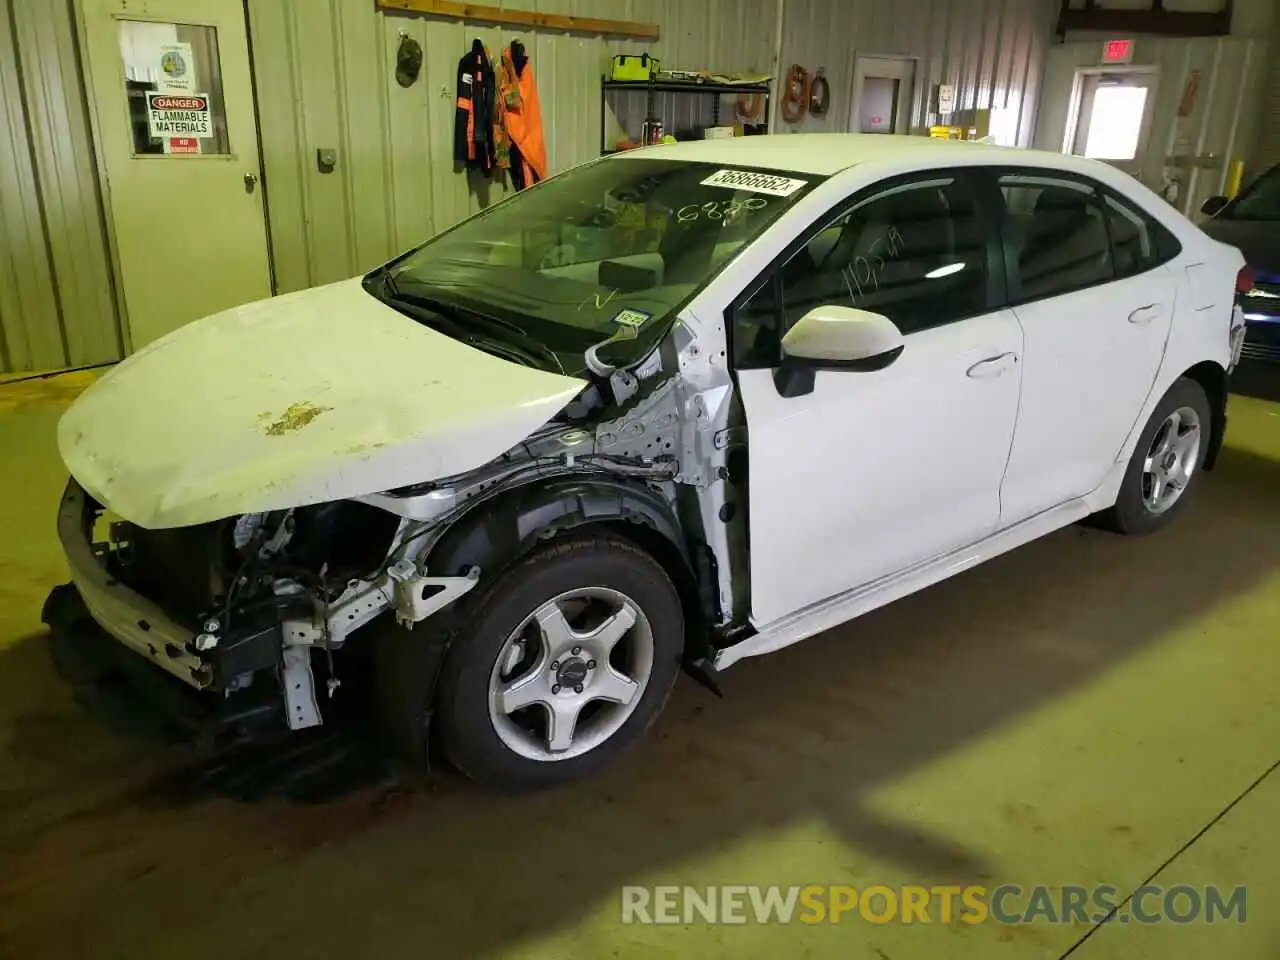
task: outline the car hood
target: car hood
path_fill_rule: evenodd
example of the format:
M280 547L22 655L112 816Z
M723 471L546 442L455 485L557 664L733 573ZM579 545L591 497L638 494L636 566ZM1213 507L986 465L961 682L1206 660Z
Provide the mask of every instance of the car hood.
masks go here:
M58 449L71 474L91 496L125 519L150 529L184 526L232 516L359 496L464 472L497 457L552 417L585 385L581 380L539 371L494 356L443 335L394 310L365 291L359 278L232 309L187 325L147 346L102 377L70 407L58 426Z
M1280 275L1280 223L1269 221L1236 220L1218 217L1203 224L1203 230L1214 239L1239 249L1247 261L1255 270L1268 275Z

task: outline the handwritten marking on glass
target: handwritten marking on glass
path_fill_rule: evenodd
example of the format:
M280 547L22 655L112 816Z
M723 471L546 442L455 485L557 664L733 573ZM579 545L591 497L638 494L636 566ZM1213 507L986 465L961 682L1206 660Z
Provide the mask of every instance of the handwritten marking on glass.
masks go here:
M736 199L709 201L701 204L695 203L688 204L675 211L675 219L680 223L690 223L702 218L719 221L726 225L740 218L767 206L768 200L760 197L752 197L740 201Z
M619 290L615 289L611 289L606 296L602 298L600 294L593 294L589 296L581 302L578 308L579 311L594 301L594 309L598 311L602 310L611 301L618 295Z
M868 291L875 292L879 290L882 271L889 261L897 257L905 247L905 240L896 227L890 226L887 232L872 243L866 255L858 255L847 265L841 271L852 300L867 296Z

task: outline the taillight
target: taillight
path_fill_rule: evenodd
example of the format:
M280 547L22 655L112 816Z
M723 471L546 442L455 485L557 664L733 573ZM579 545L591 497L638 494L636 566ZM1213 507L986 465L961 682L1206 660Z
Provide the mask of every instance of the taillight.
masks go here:
M1239 270L1237 278L1237 294L1245 294L1255 286L1255 272L1253 268L1247 264Z

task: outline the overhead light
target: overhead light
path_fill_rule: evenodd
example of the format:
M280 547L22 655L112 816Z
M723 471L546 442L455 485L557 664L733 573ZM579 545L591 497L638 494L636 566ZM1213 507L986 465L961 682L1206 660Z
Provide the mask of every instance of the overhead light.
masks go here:
M963 270L966 266L965 262L957 262L936 269L925 274L925 279L937 279L952 275Z

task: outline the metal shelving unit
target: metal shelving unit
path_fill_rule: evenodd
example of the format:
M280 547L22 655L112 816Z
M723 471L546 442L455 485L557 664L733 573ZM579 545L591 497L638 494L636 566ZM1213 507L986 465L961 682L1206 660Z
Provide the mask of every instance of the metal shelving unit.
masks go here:
M754 83L730 84L711 81L679 80L640 80L636 81L614 80L602 76L600 105L601 127L601 155L619 152L605 144L607 95L612 91L638 92L643 90L646 94L646 116L653 116L655 109L655 98L657 93L670 93L712 97L712 125L720 124L721 99L726 96L739 96L745 94L764 94L763 120L758 126L768 131L769 104L772 91L770 83Z

